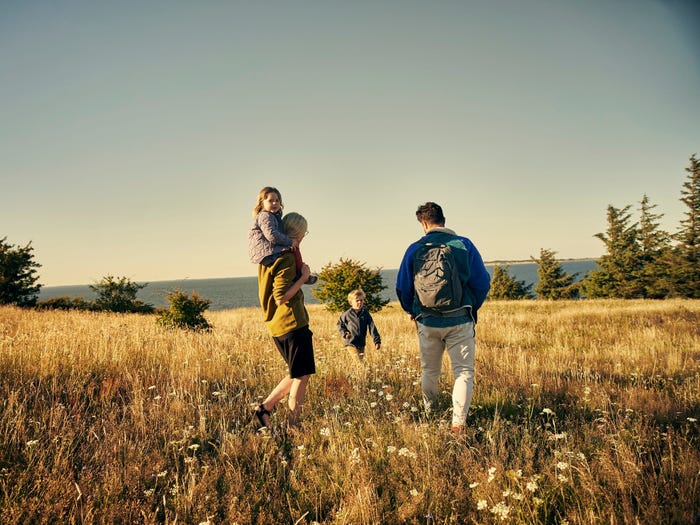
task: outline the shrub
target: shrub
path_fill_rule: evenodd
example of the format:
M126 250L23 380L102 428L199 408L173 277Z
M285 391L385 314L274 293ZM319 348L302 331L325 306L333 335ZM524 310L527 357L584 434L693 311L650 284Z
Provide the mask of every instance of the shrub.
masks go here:
M41 302L37 306L41 309L79 310L84 311L95 309L94 303L88 301L81 297L76 297L61 296L57 297L54 297Z
M210 300L203 298L193 291L191 296L178 289L171 292L166 296L170 304L169 308L161 312L156 321L163 326L173 328L179 328L197 330L208 330L212 327L203 316L203 312L210 306Z
M138 284L125 277L116 278L110 275L108 275L99 282L89 286L90 289L97 294L97 298L94 303L97 310L116 312L143 313L154 313L154 307L136 298L138 291L146 287L148 284Z
M323 267L319 275L319 284L312 290L312 294L332 312L341 312L349 308L347 296L350 291L360 288L365 292L365 306L371 312L380 311L390 300L381 298L381 293L386 287L383 283L380 268L373 270L366 267L364 263L348 259L341 258L338 264L329 264Z

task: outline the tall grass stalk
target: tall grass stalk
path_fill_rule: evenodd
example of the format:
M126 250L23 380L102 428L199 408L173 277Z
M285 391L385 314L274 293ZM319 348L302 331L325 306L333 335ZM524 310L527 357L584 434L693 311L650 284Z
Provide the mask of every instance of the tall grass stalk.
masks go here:
M395 303L374 316L383 337L381 352L369 348L363 363L343 347L335 327L336 317L317 305L309 306L317 360L300 429L285 428L286 408L278 406L269 429L256 431L251 412L286 371L255 308L206 313L213 331L200 333L164 329L147 315L0 309L0 514L2 523L313 523L336 524L413 523L587 523L694 523L700 512L700 301L567 301L487 302L477 325L476 386L466 437L449 434L451 373L445 365L439 415L425 418L420 401L420 366L415 328Z

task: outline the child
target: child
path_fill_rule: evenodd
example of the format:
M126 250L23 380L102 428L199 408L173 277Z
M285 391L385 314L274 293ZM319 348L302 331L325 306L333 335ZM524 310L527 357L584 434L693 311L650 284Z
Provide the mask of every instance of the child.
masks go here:
M372 337L377 351L381 346L381 340L380 335L368 310L364 307L365 297L365 293L360 289L352 290L348 295L348 301L351 306L351 308L342 313L337 323L338 329L340 334L343 338L346 347L352 347L356 350L360 360L364 359L364 353L366 341L366 335L368 331Z
M298 248L298 242L292 239L285 233L282 221L282 214L283 206L281 194L277 188L266 186L260 190L253 212L254 221L248 234L248 245L250 261L255 264L262 264L270 267L284 252L293 251L298 260L297 268L301 268L301 255ZM305 284L314 284L318 279L316 275L311 275Z

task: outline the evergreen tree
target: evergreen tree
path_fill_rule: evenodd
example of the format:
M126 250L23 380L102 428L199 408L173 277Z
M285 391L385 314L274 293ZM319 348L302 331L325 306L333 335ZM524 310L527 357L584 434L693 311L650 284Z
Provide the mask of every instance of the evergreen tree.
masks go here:
M95 301L95 309L99 310L115 312L148 313L153 313L155 308L151 305L143 302L136 297L139 290L145 288L148 284L138 284L125 277L116 278L108 274L99 282L89 286L90 290L97 294L97 299Z
M35 306L42 285L36 283L39 278L35 270L42 266L34 261L33 249L30 241L25 247L15 246L7 243L5 237L0 240L0 305L7 304L19 306Z
M380 311L390 300L381 298L381 292L387 287L383 284L381 269L371 270L362 262L341 258L338 264L329 264L323 267L319 275L319 284L312 289L312 294L332 312L341 312L349 308L347 296L350 291L361 288L365 293L365 307L371 312Z
M700 298L700 163L695 155L691 155L689 167L685 170L688 174L687 178L682 187L680 200L688 207L678 231L673 237L677 243L674 247L669 259L670 285L670 295L691 298Z
M639 243L641 266L638 275L643 298L664 298L668 293L668 257L670 246L670 238L668 233L660 229L659 221L664 215L652 213L656 205L651 205L645 193L640 204Z
M532 284L526 286L525 281L519 281L509 274L510 265L495 265L488 298L495 300L507 300L532 299L532 291L531 293Z
M599 233L594 236L604 242L607 252L600 259L598 263L598 269L591 272L583 279L582 286L585 296L589 298L638 298L643 296L638 276L642 266L638 241L638 232L637 223L630 225L629 205L621 209L608 205L607 216L608 227L606 233Z
M575 281L578 274L570 274L564 271L560 263L555 258L556 252L545 249L540 249L540 259L530 258L538 264L538 282L535 287L535 291L538 297L542 299L573 299L578 297L579 293L579 285Z

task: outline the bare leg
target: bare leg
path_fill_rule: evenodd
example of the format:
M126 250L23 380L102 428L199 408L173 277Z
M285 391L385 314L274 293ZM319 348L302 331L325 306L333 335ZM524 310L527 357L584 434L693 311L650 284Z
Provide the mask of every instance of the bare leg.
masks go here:
M262 403L263 408L272 411L278 403L288 395L292 386L294 380L288 376L283 378ZM265 415L263 417L266 427L269 423L269 416Z
M289 393L288 405L291 412L289 418L289 422L290 426L295 426L300 421L301 409L304 402L307 385L310 375L306 375L299 378L292 379L291 387Z

